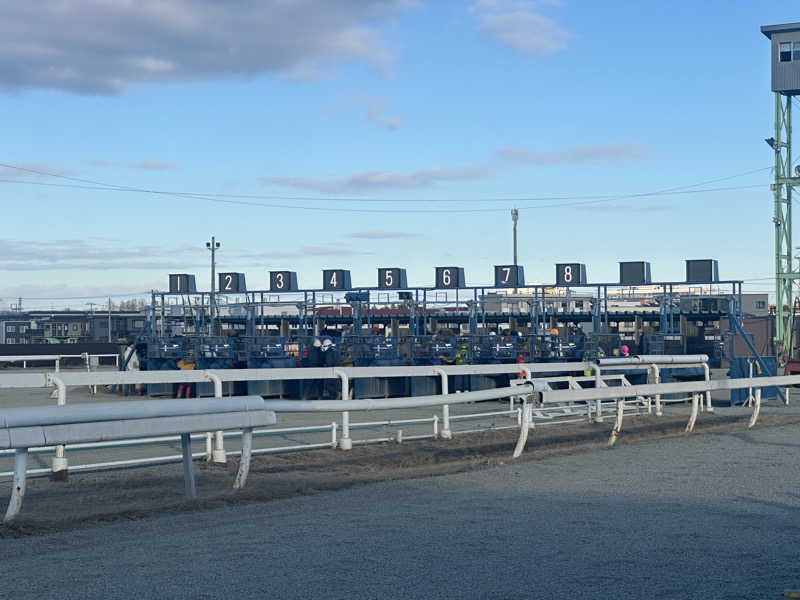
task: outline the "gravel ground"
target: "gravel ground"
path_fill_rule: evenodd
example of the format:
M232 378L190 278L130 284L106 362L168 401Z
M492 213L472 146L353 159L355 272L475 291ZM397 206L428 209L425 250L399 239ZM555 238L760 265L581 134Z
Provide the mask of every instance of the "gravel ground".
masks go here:
M798 418L764 416L761 427L748 432L740 419L706 415L696 436L676 436L684 418L633 423L613 451L601 448L608 428L588 427L537 433L537 440L524 461L508 462L508 441L499 434L475 436L473 453L426 443L355 448L352 455L327 451L306 455L304 467L300 456L264 458L255 468L256 490L270 481L293 497L260 503L252 496L247 503L185 512L194 506L175 506L176 514L153 516L151 512L113 511L76 523L69 515L99 510L94 506L123 481L122 474L84 475L56 491L49 482L31 496L28 520L4 533L24 537L0 539L4 589L8 598L309 598L569 598L778 598L784 589L800 587L798 535L800 531L800 451ZM292 495L276 472L320 485ZM200 490L218 475L230 484L229 472L210 469L200 474ZM340 490L323 476L331 470L353 476ZM138 470L136 479L168 477L156 469ZM173 493L162 486L151 502L169 503ZM405 479L449 471L466 471L442 476ZM172 474L168 484L179 488L181 480ZM47 524L69 530L45 533Z

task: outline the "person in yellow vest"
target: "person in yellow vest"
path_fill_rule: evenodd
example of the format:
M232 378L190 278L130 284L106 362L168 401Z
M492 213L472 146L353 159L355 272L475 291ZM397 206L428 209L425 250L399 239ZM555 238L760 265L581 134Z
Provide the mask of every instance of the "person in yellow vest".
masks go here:
M180 398L184 392L186 398L196 397L196 384L192 382L190 383L183 383L179 384L175 397ZM182 358L175 363L179 370L195 370L195 362L188 360Z

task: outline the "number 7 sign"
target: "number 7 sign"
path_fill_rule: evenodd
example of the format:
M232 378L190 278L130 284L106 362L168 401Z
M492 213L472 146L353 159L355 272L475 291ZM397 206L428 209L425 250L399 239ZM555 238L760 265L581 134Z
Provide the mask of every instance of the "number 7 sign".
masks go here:
M494 267L495 279L495 283L494 287L502 288L507 287L524 287L524 270L522 266L506 265L499 265Z

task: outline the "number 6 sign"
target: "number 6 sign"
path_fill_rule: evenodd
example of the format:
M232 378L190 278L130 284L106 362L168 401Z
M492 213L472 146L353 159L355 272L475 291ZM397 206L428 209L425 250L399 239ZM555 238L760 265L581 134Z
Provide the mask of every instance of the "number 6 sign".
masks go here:
M456 289L465 287L464 267L436 267L435 287L442 289Z

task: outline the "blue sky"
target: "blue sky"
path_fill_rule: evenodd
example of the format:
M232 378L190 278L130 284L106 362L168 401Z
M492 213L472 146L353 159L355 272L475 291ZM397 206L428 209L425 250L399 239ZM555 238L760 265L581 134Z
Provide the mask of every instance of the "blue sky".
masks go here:
M512 262L510 207L520 207L519 256L529 282L552 282L555 262L586 262L589 281L615 281L619 260L650 260L655 280L681 280L686 258L719 258L721 277L753 280L746 289L769 291L774 267L770 150L762 140L772 134L773 102L769 79L769 41L759 33L760 25L799 21L787 3L742 1L670 2L479 0L460 1L272 0L211 4L194 0L167 2L44 1L33 6L0 1L0 149L0 173L4 229L0 243L0 309L22 297L24 306L81 306L92 299L60 300L65 297L132 293L166 287L168 272L190 272L207 289L209 255L203 244L214 234L221 242L218 269L245 272L249 289L265 289L268 270L297 270L301 287L319 287L323 268L351 268L355 285L375 285L377 266L406 266L410 285L431 285L435 265L464 265L468 285L491 282L493 265ZM683 193L634 197L630 195L675 188Z

